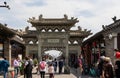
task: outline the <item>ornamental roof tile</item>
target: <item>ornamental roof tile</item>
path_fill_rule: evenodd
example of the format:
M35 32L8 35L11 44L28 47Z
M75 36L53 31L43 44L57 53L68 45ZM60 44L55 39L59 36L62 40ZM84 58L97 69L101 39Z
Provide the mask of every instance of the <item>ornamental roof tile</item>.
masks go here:
M42 16L40 16L39 19L35 19L35 17L31 18L29 18L28 22L30 22L33 26L40 25L38 26L47 25L49 26L52 25L50 26L59 25L57 26L62 25L70 25L70 26L75 24L76 22L80 22L76 19L78 18L75 18L71 17L71 19L68 19L67 16L64 16L64 18L57 18L59 19L55 18L47 18L49 19L45 18L42 18Z
M16 33L11 29L4 25L0 23L0 35L7 37L11 37L15 35Z

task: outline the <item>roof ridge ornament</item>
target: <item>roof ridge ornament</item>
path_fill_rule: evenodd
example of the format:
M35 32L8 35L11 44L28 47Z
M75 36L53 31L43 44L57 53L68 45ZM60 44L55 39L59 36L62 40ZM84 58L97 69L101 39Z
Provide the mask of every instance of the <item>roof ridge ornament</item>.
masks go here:
M65 13L64 15L64 19L66 19L67 21L68 17Z
M39 20L42 20L43 19L43 15L41 13L39 16Z
M79 27L78 25L78 30L82 31L80 30L82 30L80 25Z
M106 28L103 24L102 27L104 31Z
M111 19L115 22L117 21L117 17L115 16Z
M29 26L25 27L25 32L28 32L29 28Z
M30 22L35 20L35 17L31 17L33 18L28 18L30 19L26 22Z

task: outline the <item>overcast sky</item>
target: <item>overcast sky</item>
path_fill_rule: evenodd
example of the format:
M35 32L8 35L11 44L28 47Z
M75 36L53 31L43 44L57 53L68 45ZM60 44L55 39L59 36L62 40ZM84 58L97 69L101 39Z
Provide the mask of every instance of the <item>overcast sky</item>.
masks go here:
M0 23L5 24L5 22L8 26L8 27L16 29L23 29L27 26L32 26L27 21L30 17L34 17L38 18L38 16L42 13L44 18L63 18L63 15L66 14L68 15L68 19L69 18L73 17L78 18L79 22L79 23L76 24L76 27L72 28L73 29L77 29L77 26L80 26L84 29L92 30L92 33L95 33L101 30L102 29L102 25L108 25L114 22L112 20L111 18L115 16L117 16L117 20L118 19L120 18L120 0L4 0L0 0L0 5L2 5L4 1L6 1L9 5L11 9L9 10L6 8L0 8Z

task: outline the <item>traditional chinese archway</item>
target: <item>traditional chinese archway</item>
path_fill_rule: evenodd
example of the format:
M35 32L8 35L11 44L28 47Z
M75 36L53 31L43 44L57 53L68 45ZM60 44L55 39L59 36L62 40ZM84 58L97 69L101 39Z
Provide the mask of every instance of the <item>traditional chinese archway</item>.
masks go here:
M26 55L35 54L39 55L38 56L38 59L41 60L42 54L47 50L57 50L63 52L63 56L65 57L65 65L68 66L68 64L72 61L70 60L69 59L71 55L75 55L77 57L81 52L81 44L84 38L90 35L91 33L91 32L86 30L86 29L84 30L83 31L79 25L78 30L71 30L70 31L71 27L76 26L74 25L78 22L77 18L71 17L71 20L70 18L69 20L67 15L64 15L64 18L56 18L58 19L53 18L47 19L49 18L43 18L41 14L37 20L34 16L33 18L29 18L28 22L32 24L33 25L31 26L36 28L36 30L29 30L29 26L28 28L27 26L25 32L21 35L25 42L26 46ZM29 42L33 41L32 42L32 43Z

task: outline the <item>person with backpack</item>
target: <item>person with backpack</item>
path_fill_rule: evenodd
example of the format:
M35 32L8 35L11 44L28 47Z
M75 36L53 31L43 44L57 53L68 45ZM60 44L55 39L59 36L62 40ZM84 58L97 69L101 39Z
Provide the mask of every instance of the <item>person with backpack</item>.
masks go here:
M26 56L25 59L23 67L24 65L24 78L32 78L32 70L33 68L31 63L29 59L30 58Z
M45 78L46 66L46 62L44 58L42 58L42 62L41 60L38 67L39 69L41 78Z
M28 64L26 66L26 78L32 78L32 69L33 69L32 65L30 61L28 61Z

